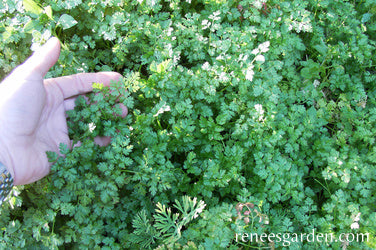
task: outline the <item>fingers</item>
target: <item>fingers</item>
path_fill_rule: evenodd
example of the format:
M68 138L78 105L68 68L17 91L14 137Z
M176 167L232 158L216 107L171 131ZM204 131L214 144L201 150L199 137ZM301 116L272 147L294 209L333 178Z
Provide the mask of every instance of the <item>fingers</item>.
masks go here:
M30 73L30 77L43 78L51 67L56 63L59 57L60 53L60 41L56 37L52 37L42 46L38 50L34 52L32 56L27 59L23 64L19 66L19 71L25 71L22 73Z
M75 103L77 98L78 98L76 95L75 97L69 98L64 100L64 105L65 111L72 110L75 108L76 104ZM88 97L87 96L83 96L83 98L87 101L88 101Z
M117 104L119 105L122 110L121 118L122 116L123 118L127 116L128 112L128 108L122 103Z
M76 98L68 98L70 99L66 99L64 102L64 105L65 111L72 110L73 110L75 106L75 102Z
M77 98L78 97L73 97L75 98L69 98L64 101L64 105L65 111L72 110L73 110L75 106L75 102ZM119 103L116 105L119 105L122 110L121 118L122 117L126 117L128 113L128 109L123 103ZM86 98L85 95L84 98Z
M45 84L53 84L57 85L63 95L64 99L70 98L79 95L88 93L92 91L92 82L102 83L106 86L110 85L111 80L117 81L121 78L121 74L114 72L99 72L97 73L81 73L73 75L55 78L45 80Z
M94 138L95 145L96 144L100 146L108 146L111 142L111 137L107 136L98 136ZM72 145L72 148L79 147L83 144L81 143L83 142L79 141L77 142L73 145ZM72 143L73 144L73 141L71 141L71 145Z
M99 137L95 137L94 140L95 143L100 146L106 146L110 144L111 142L111 137L107 136L97 136Z

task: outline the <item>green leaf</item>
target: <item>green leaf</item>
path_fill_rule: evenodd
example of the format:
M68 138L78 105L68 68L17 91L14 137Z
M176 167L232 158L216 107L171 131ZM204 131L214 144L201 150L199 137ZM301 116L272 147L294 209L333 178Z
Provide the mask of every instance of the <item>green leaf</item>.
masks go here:
M48 151L46 152L48 159L49 162L53 162L57 161L57 160L59 156L56 152L50 151Z
M37 15L41 14L43 11L43 9L36 3L32 0L23 0L23 5L24 9L28 12L30 12Z
M368 22L371 18L373 14L369 13L365 13L362 17L361 22L364 23Z
M313 47L322 55L326 55L328 50L328 48L325 44L321 43L323 44L318 44L314 46Z
M321 68L319 64L311 60L309 60L305 63L307 64L301 71L302 78L303 77L307 79L310 79L314 77L319 77L319 75Z
M163 73L167 71L171 65L170 61L172 60L168 59L157 65L158 64L154 61L152 62L150 66L150 70L155 73Z
M68 154L70 150L69 149L67 145L63 143L60 143L59 146L60 153L66 155L64 154Z
M78 23L73 17L67 14L63 14L59 19L58 24L62 24L60 25L64 28L62 29L68 29L74 26Z
M29 23L28 21L24 27L24 32L31 34L34 30L36 30L37 25L39 24L38 22L34 20L30 20Z
M48 6L44 8L44 10L47 16L52 20L53 20L53 14L51 6Z

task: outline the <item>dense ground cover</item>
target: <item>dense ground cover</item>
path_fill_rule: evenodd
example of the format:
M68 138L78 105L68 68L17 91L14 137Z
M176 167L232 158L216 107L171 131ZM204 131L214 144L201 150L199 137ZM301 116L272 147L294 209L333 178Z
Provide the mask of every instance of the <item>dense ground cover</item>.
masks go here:
M278 248L285 246L294 249L364 249L376 247L376 157L375 134L376 117L375 82L376 1L314 0L295 1L149 0L65 1L1 0L0 5L0 76L4 76L51 36L57 36L63 43L60 60L47 75L52 77L83 72L111 70L123 73L124 81L112 85L112 92L97 84L89 102L79 97L76 110L69 113L69 126L72 139L82 141L82 146L70 150L62 145L60 150L67 157L57 159L55 153L48 153L52 161L57 161L48 177L34 184L14 188L13 195L0 209L0 247L61 248L157 248L161 249ZM323 242L296 239L294 234L314 232L334 235L368 233L369 242L357 242L353 239ZM241 241L245 233L290 234L290 238L260 242ZM112 136L112 143L106 147L95 146L92 139L98 135ZM119 101L129 106L129 114L124 120L114 115Z

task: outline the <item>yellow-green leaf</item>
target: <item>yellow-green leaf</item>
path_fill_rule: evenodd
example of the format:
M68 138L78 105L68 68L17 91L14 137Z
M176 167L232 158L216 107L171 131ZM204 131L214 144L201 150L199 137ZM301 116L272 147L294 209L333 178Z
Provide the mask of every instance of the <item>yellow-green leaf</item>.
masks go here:
M31 20L27 22L24 27L24 32L32 34L30 33L34 32L32 31L35 30L38 23L38 22L34 20Z
M58 24L60 24L63 28L64 29L68 29L72 27L78 23L73 17L67 14L63 14L59 19Z
M48 6L44 8L44 10L47 16L52 20L53 20L53 14L51 6Z
M43 12L43 9L36 3L32 0L23 0L23 5L24 9L28 12L32 12L31 13L39 15L40 14Z

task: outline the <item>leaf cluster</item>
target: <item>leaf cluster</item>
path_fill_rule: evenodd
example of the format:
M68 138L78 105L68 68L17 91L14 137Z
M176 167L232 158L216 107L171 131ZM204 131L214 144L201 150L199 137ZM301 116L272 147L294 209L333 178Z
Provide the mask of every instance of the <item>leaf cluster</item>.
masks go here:
M236 233L304 233L313 230L323 233L375 233L376 150L375 143L376 108L375 69L375 26L376 4L371 0L350 2L342 0L309 1L189 0L90 1L28 1L3 1L0 13L2 41L0 45L0 63L3 76L29 54L29 47L36 47L51 35L59 37L63 45L59 62L49 73L49 77L80 72L114 70L124 74L124 80L105 89L96 83L94 94L77 99L76 109L67 114L70 138L81 145L70 150L62 145L60 155L48 153L51 160L56 162L49 177L35 184L23 187L1 209L0 226L4 232L0 237L0 246L64 248L134 248L147 247L163 249L275 248L283 247L280 241L268 244L236 242ZM326 247L336 249L342 247L340 242L331 242L324 246L316 242L302 242L290 247L313 249ZM376 243L373 236L369 242L349 242L349 248L374 248ZM97 136L111 136L111 143L105 148L93 143ZM125 119L120 118L119 102L125 104L130 112ZM357 217L358 229L350 228Z

